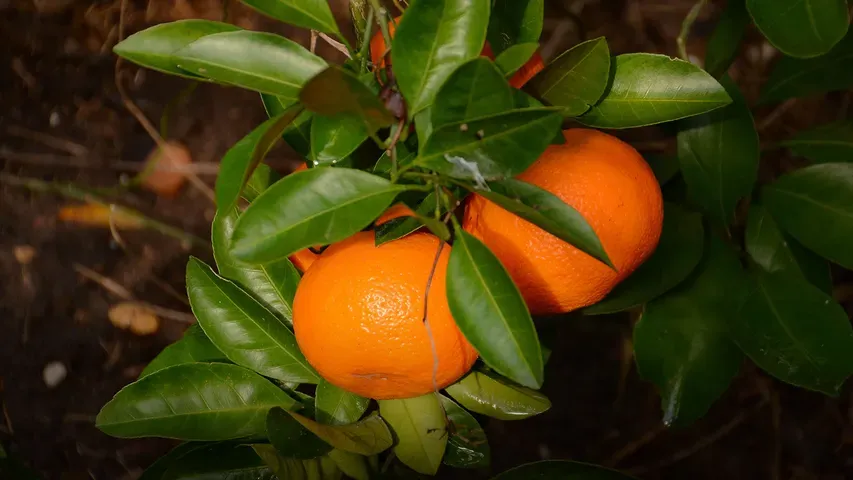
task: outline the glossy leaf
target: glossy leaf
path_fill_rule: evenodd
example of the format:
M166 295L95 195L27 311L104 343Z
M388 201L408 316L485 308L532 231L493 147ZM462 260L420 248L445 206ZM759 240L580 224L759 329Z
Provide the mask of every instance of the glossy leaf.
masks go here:
M603 36L579 44L560 55L530 81L528 89L547 104L564 108L564 114L571 116L579 116L586 112L601 99L605 92L610 77L611 59L608 44Z
M602 128L629 128L650 125L677 120L711 111L731 103L731 99L722 86L710 75L691 63L662 55L639 53L619 55L613 58L610 71L611 85L601 101L578 120L585 125Z
M317 383L320 378L304 357L299 349L293 334L284 323L257 301L235 284L215 274L206 264L192 257L187 266L187 290L192 309L209 339L233 362L251 369L266 376L286 382L298 382Z
M341 35L327 0L242 0L240 1L264 14L283 22L293 25L330 34Z
M850 247L850 240L853 236L853 162L815 165L789 173L763 189L764 204L780 227L805 246L822 256L849 269L853 269L853 251Z
M326 381L321 381L317 387L315 399L316 420L321 423L331 425L342 425L354 423L358 421L367 409L371 400L363 397L362 397L337 387Z
M257 480L277 480L272 471L253 450L251 446L230 442L205 443L189 442L178 446L160 459L145 472L139 480L230 480L248 479Z
M507 381L487 373L476 371L472 371L456 383L446 388L447 393L457 402L471 412L477 413L501 420L519 420L543 413L551 408L551 402L544 395L539 392Z
M688 425L704 415L713 403L728 387L732 379L737 374L743 355L729 337L729 323L735 314L748 287L748 281L736 254L716 236L711 235L704 258L694 275L675 290L648 303L634 330L634 345L637 367L641 376L656 385L662 397L663 420L666 425Z
M310 129L314 113L304 109L301 114L288 126L282 134L282 137L289 146L298 154L303 158L307 158L310 153ZM266 112L269 117L273 117L282 114L290 105L286 103L288 99L284 99L271 95L261 93L261 98Z
M459 468L470 468L489 467L491 459L490 450L486 434L475 418L451 399L439 393L439 399L446 414L449 426L447 448L443 460L444 465Z
M489 21L487 39L495 55L499 55L506 50L517 44L532 43L538 42L543 28L544 6L544 0L494 0Z
M448 441L444 411L436 393L430 393L423 396L408 399L388 400L379 400L379 407L381 416L391 427L395 433L396 443L393 450L398 459L417 472L429 475L435 475L441 463Z
M659 184L662 186L674 178L680 171L680 167L677 155L655 154L648 154L643 156L652 169Z
M553 480L636 480L632 477L604 467L584 463L561 460L547 460L527 464L511 469L496 476L491 480L526 480L530 479Z
M406 100L410 118L431 104L439 88L459 65L478 56L484 45L490 9L490 0L413 0L397 27L392 46L391 56L398 85Z
M490 183L488 189L476 190L477 194L528 221L565 241L609 266L612 265L596 233L579 212L556 196L534 185L515 179L507 179Z
M141 66L169 74L192 78L197 80L202 78L178 67L178 61L174 54L188 45L205 36L220 33L240 30L237 26L225 23L194 19L188 19L156 25L131 35L113 47L113 52L122 57Z
M328 457L323 457L311 459L303 459L287 458L279 454L272 445L256 444L251 446L259 458L263 460L275 474L275 479L300 480L338 480L342 479L342 474L333 460Z
M801 276L828 294L832 289L829 264L821 258L784 234L779 228L773 218L765 208L759 204L753 202L750 207L745 236L745 248L754 262L767 272L785 272L789 274Z
M180 68L194 74L219 82L265 93L276 95L288 104L296 101L300 89L308 80L326 67L325 61L309 52L299 44L290 40L270 33L249 31L236 31L205 36L175 53Z
M234 365L212 363L208 364L194 363L174 366L149 375L123 388L102 409L96 418L96 426L109 435L122 438L132 438L153 436L191 440L210 441L231 439L265 434L264 424L267 412L271 407L297 408L298 404L280 389L262 377L244 368Z
M499 54L495 59L495 63L503 74L508 77L524 66L539 48L539 44L535 42L531 43L524 43L511 46Z
M311 124L311 151L310 158L315 165L322 166L333 165L343 160L353 153L369 136L362 122L357 118L338 118L321 115L315 115Z
M381 224L376 227L375 243L377 246L388 242L403 238L425 226L436 236L445 241L450 240L450 233L445 223L434 217L436 209L436 202L435 193L431 193L427 195L414 212L415 216L406 216L396 218ZM442 204L438 208L440 216L446 214L446 206Z
M450 124L435 130L421 151L415 165L437 171L455 178L479 182L508 178L521 173L541 155L550 143L562 122L562 117L558 111L543 108L518 110L458 124Z
M496 371L525 386L539 389L543 380L543 367L541 350L537 333L526 305L517 287L496 256L480 240L457 227L455 241L449 259L446 284L447 299L453 317L466 338L475 348L484 362Z
M344 474L356 480L371 480L372 471L367 459L364 456L340 450L333 450L327 455L338 467Z
M391 447L393 443L392 436L384 420L374 413L355 423L335 426L321 424L304 416L292 412L288 412L303 426L325 442L338 449L362 455L372 455L377 454Z
M755 24L773 46L789 56L805 58L818 56L826 53L847 33L850 20L846 0L746 0L746 6Z
M605 299L583 310L583 314L592 315L613 313L637 307L657 298L675 287L690 275L702 258L704 243L704 232L701 215L689 212L676 204L666 203L665 208L663 230L656 250L635 272L611 291Z
M484 57L480 57L463 64L452 73L436 95L434 104L430 110L430 119L433 128L439 128L445 125L470 121L482 117L503 113L513 109L513 96L511 88L501 72L493 63Z
M330 452L333 447L304 427L283 409L277 407L270 410L266 419L266 432L271 444L275 447L279 454L285 457L299 459L310 459L322 456Z
M310 110L327 117L356 119L363 124L364 129L372 133L381 128L389 126L395 122L394 116L386 108L378 96L355 75L333 64L307 82L299 95L300 101Z
M735 103L707 114L685 120L680 123L678 137L678 155L682 176L686 182L691 201L723 225L729 225L733 219L736 206L740 199L750 194L756 181L760 156L759 139L750 110L736 85L726 77L722 81Z
M250 205L240 218L235 227L231 252L237 258L247 262L264 263L282 259L295 252L316 245L323 245L342 240L366 227L385 210L405 187L392 184L386 179L361 171L344 168L313 168L289 175L268 189Z
M780 144L788 148L796 154L817 163L853 162L853 121L843 121L820 126L800 133L792 138Z
M281 178L279 174L271 169L268 165L262 164L258 164L242 191L242 197L249 202L253 201L265 190Z
M727 72L739 52L743 38L751 21L749 14L746 8L745 0L728 0L725 8L717 22L716 26L708 41L705 60L705 69L712 75L718 78Z
M780 380L801 387L837 396L845 379L853 373L853 329L844 309L828 295L805 281L801 276L784 273L768 273L759 271L754 274L754 284L732 325L734 338L743 351L760 367Z
M236 206L229 209L218 211L213 221L211 229L213 252L219 272L224 277L234 282L252 295L271 311L279 315L288 325L292 324L292 305L300 278L300 274L293 264L286 258L267 264L247 264L233 257L230 252L231 240L239 211Z
M819 57L808 59L800 59L789 57L783 57L776 62L765 85L763 86L759 100L760 104L779 102L791 98L820 94L828 92L847 89L853 86L853 69L847 68L853 59L853 29L829 52Z
M220 165L220 171L217 177L215 189L217 208L226 209L234 205L240 196L244 187L251 177L256 167L260 164L288 126L292 123L302 110L301 106L297 105L287 109L281 114L267 120L230 148L223 158Z
M198 324L194 324L187 329L182 338L163 349L145 368L138 377L142 378L156 372L175 365L200 362L229 362L225 356L206 336Z

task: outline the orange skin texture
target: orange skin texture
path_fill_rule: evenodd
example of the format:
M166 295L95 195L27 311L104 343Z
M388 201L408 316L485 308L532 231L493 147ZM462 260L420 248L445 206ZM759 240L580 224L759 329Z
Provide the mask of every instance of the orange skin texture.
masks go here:
M428 320L437 355L433 357L428 330L423 320L425 290L440 240L428 233L418 233L375 247L373 232L361 232L348 239L330 246L302 278L295 296L293 322L296 339L307 360L326 380L339 387L367 398L396 399L420 396L452 384L469 370L477 358L477 353L460 332L450 313L445 291L445 282L450 246L445 245L440 254L428 297ZM437 358L436 381L433 385L434 358Z
M544 69L544 62L538 49L533 56L510 78L509 82L512 87L516 88L520 88L524 85L538 73ZM386 68L386 60L383 56L386 52L386 44L381 31L374 33L370 43L371 59L378 70ZM493 52L488 42L482 50L481 55L493 60L495 59ZM389 35L393 38L396 29L396 25L402 17L398 16L393 21L388 23ZM390 58L387 63L390 64Z
M407 205L403 204L395 204L386 210L375 222L377 226L400 217L417 216Z
M594 130L577 128L564 131L567 144L550 146L536 162L517 178L549 191L580 212L596 232L617 272L567 243L479 196L472 196L466 208L463 228L481 240L497 255L518 286L532 313L539 315L564 313L596 303L602 299L651 255L658 244L663 223L663 201L659 185L650 167L633 147L610 135Z

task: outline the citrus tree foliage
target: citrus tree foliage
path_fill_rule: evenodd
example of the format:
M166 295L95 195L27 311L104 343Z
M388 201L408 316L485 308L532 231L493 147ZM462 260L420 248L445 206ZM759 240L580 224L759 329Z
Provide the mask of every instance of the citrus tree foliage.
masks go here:
M160 436L186 441L147 470L143 479L232 478L236 474L279 479L373 478L390 472L378 465L391 456L423 475L445 468L489 467L489 441L474 414L510 421L543 413L553 406L540 390L549 351L540 345L536 324L510 276L487 246L462 230L453 212L467 193L475 191L610 266L610 259L592 228L577 211L549 193L513 178L533 163L551 143L559 143L561 126L568 121L603 129L621 129L667 123L677 137L677 157L648 159L659 181L686 193L667 200L662 238L652 258L601 302L582 311L589 316L631 310L642 312L633 335L638 372L659 388L666 425L686 425L703 416L748 359L782 382L834 396L853 370L853 331L846 313L831 297L830 264L853 269L853 126L847 121L799 132L780 145L812 164L759 185L760 142L748 102L726 72L751 21L782 54L761 91L761 104L848 88L853 84L853 43L845 0L730 0L709 43L705 70L684 60L642 52L612 55L605 38L589 39L558 55L520 91L506 80L535 53L542 31L544 0L411 0L393 39L385 38L393 74L376 68L367 45L372 35L387 35L388 12L375 0L351 2L358 43L351 46L324 0L243 0L247 5L275 19L338 38L352 59L334 66L292 40L215 21L189 20L159 25L134 34L115 47L115 53L143 67L201 82L213 82L258 92L270 119L251 131L224 156L216 187L217 212L212 231L215 267L193 257L187 267L187 289L198 324L154 360L137 381L119 391L97 416L102 431L121 438ZM329 245L363 230L396 201L411 205L415 215L390 222L377 230L377 243L391 242L425 227L453 246L447 281L448 302L459 328L480 354L481 364L445 391L410 399L371 401L326 383L301 354L292 331L292 305L300 274L287 257L300 249ZM568 461L532 463L500 474L495 478L627 479L616 471ZM262 161L277 141L287 142L311 168L279 179ZM480 54L489 43L495 61Z

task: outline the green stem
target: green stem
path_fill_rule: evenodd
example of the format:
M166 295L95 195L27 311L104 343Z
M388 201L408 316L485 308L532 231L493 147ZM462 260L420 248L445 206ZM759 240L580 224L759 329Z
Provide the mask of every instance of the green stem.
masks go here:
M67 198L100 205L106 207L112 207L118 215L127 216L135 219L143 226L186 243L210 248L210 243L201 238L177 228L153 219L134 209L117 205L91 192L72 184L55 184L35 179L20 177L0 172L0 182L8 185L22 187L34 192L55 193Z
M680 33L676 40L677 45L680 57L684 60L689 62L689 56L687 52L686 43L693 25L697 19L698 15L707 3L708 0L698 0L693 6L686 16L682 24Z
M367 20L363 34L362 43L359 53L361 62L360 71L362 73L366 73L368 62L370 55L370 43L373 31L373 24L376 14L376 13L372 5L368 13Z

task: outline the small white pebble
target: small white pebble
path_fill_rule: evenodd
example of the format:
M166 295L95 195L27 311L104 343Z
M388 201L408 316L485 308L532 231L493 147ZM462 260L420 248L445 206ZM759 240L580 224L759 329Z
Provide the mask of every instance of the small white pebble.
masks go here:
M43 379L45 383L49 388L53 388L59 385L67 376L67 369L64 364L58 361L47 363L43 371Z
M58 127L61 123L61 119L60 114L56 111L52 111L49 118L49 123L51 127Z

